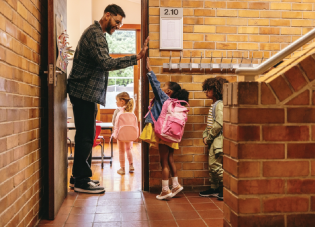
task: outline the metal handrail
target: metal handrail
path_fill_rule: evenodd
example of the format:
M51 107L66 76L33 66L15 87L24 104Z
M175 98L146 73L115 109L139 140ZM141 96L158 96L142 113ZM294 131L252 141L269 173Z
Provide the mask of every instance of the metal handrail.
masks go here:
M313 39L315 38L315 29L314 29L309 32L282 50L280 51L276 54L257 67L253 68L241 68L237 69L235 73L240 75L249 76L254 76L259 75L265 72L271 67L275 65L285 58L287 56L291 54L296 50Z

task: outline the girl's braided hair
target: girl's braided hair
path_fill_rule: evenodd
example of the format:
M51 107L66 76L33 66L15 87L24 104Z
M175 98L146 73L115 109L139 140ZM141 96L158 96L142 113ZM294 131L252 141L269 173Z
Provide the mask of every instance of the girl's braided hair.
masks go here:
M224 78L220 77L217 77L213 78L209 78L204 81L202 85L203 92L204 91L206 91L213 90L215 98L218 100L222 100L223 98L223 84L225 83L229 83L229 81Z

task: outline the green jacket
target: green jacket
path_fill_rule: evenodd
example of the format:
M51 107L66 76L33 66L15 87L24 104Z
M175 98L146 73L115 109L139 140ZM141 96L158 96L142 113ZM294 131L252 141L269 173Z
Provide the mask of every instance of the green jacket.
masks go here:
M209 130L208 131L206 126L206 128L203 132L203 138L206 138L210 151L212 148L215 154L222 152L223 152L223 136L221 132L222 132L223 124L223 102L219 102L216 107L215 111L215 115L216 119L214 120L212 128Z

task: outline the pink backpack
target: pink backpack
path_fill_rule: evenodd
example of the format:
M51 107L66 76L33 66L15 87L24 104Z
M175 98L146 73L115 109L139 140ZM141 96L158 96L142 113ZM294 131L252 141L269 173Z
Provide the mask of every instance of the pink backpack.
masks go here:
M187 116L189 111L186 107L181 105L180 102L185 102L189 107L189 105L186 101L169 98L163 103L162 110L159 117L156 122L152 114L151 109L154 99L150 102L149 110L152 119L154 123L154 130L157 136L161 139L168 142L173 142L177 143L181 141L184 132L184 128L187 120ZM146 117L149 114L147 113Z
M120 141L125 142L129 142L137 140L139 136L139 131L137 118L134 113L129 112L125 112L120 114L116 117L118 118L116 121L115 128L114 132L112 136Z

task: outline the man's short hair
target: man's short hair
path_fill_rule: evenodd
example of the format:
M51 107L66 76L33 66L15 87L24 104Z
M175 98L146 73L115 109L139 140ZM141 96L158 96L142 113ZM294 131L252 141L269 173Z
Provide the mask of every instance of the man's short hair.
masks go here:
M121 7L115 4L110 4L112 5L109 5L105 8L104 13L107 13L108 12L116 16L119 14L120 15L125 18L126 16L124 12Z

